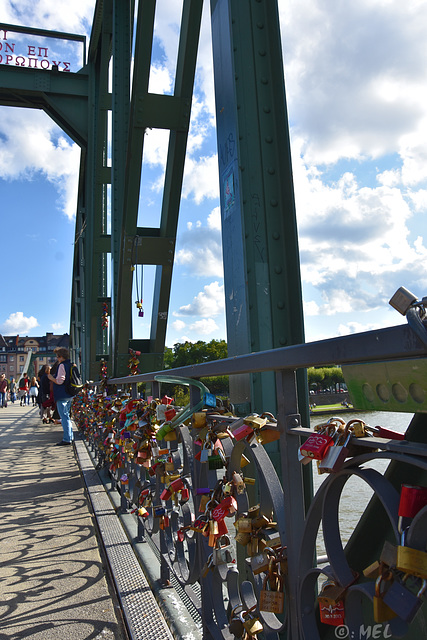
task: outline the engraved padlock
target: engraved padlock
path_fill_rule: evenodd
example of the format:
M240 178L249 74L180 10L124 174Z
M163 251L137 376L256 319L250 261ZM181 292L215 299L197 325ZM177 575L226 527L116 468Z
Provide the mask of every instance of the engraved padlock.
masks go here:
M396 562L396 569L406 574L409 574L423 579L427 579L427 553L423 551L406 546L405 542L406 534L406 530L402 533L401 540L401 544L397 547Z
M333 445L334 441L332 436L327 432L330 428L326 428L318 432L312 433L300 447L299 450L302 456L321 460L325 455L329 447Z
M260 593L259 610L262 611L277 614L283 613L284 609L283 576L278 576L276 589L272 589L269 574L264 579L262 588Z

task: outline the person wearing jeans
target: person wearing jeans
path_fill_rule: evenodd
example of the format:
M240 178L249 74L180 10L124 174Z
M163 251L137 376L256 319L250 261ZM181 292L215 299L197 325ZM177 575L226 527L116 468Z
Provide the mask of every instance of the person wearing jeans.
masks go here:
M64 384L70 375L71 365L68 349L60 347L56 349L58 366L54 377L50 372L47 377L53 382L53 393L63 429L63 439L56 445L61 446L71 445L73 441L73 434L70 414L72 398L67 392Z
M7 407L7 396L8 382L6 378L4 373L3 372L0 376L0 408Z

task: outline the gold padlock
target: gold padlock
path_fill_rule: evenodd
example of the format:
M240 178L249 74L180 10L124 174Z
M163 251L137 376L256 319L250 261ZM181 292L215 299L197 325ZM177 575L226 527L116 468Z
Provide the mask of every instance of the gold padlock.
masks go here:
M268 574L264 580L262 589L260 593L260 600L259 609L260 611L269 612L277 614L283 613L284 609L283 577L278 576L277 585L278 585L277 590L272 590ZM271 589L267 589L269 585Z
M403 572L420 578L427 579L427 552L422 551L405 546L398 546L397 550L396 569Z
M259 619L253 616L247 612L243 614L244 620L243 624L244 628L249 635L250 636L254 636L259 633L263 632L263 626ZM247 613L248 615L247 620L246 617Z
M205 427L207 423L207 419L206 412L197 412L193 414L192 419L192 424L193 428L195 428L199 429Z

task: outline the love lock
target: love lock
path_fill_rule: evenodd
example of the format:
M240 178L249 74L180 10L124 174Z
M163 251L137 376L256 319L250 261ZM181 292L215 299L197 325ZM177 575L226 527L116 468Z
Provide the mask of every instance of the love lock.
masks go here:
M223 535L216 541L216 545L213 551L213 563L215 566L232 562L231 548L230 539L228 535ZM225 539L225 543L221 542Z
M396 568L404 573L419 577L423 579L427 579L427 552L405 546L406 529L402 534L401 539L401 545L397 547Z
M413 619L423 603L422 597L427 589L427 580L423 580L422 584L417 593L417 594L410 591L403 583L398 580L394 580L388 590L383 597L383 602L401 619L408 623L412 622Z
M351 432L344 432L344 435L338 434L334 443L328 450L326 454L320 462L319 465L319 470L330 472L336 472L340 470L346 458L349 454L348 446L351 436Z

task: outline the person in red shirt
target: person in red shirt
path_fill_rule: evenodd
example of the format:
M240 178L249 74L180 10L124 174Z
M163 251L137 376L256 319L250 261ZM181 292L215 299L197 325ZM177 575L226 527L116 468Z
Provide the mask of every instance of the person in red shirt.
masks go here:
M20 401L20 406L27 404L29 404L29 382L28 378L27 373L24 373L19 382L19 388L18 393Z

